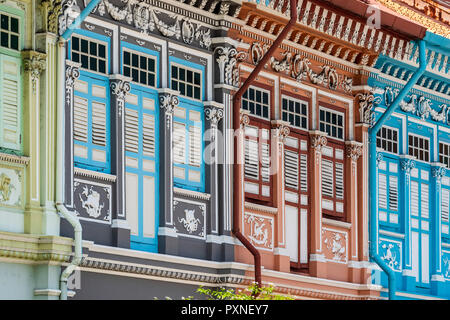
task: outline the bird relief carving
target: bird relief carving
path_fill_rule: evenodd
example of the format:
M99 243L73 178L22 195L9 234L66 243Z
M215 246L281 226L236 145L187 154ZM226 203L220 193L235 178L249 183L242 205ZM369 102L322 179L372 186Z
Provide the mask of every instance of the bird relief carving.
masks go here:
M82 208L86 210L87 214L92 218L97 218L101 216L102 210L104 208L105 204L100 204L101 199L100 195L97 191L93 190L93 189L92 185L88 190L88 186L84 186L83 191L79 196L81 202Z
M184 209L185 217L181 218L182 219L178 218L178 221L183 224L183 226L189 234L191 234L195 232L197 232L201 220L195 217L195 208L194 210Z
M271 239L269 239L269 229L271 229L270 221L266 219L254 216L255 215L248 215L246 221L250 226L250 233L248 236L251 241L255 244L259 246L268 247L272 247Z
M328 249L332 256L332 260L334 261L341 262L346 260L346 235L342 235L341 233L335 232L330 232L328 237L325 237L324 242L326 248Z
M386 261L388 265L391 269L398 269L399 267L399 263L397 260L397 256L395 252L393 251L394 245L391 243L385 243L381 246L384 251L384 253L381 259Z

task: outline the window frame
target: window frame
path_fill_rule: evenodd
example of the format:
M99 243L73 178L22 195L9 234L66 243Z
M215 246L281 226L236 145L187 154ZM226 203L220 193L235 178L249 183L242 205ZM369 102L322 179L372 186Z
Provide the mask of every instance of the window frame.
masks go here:
M121 44L120 54L121 62L121 71L124 76L125 74L124 70L125 66L125 58L124 60L125 50L140 57L145 55L148 60L150 58L154 60L155 64L155 72L151 72L155 75L155 85L153 86L134 81L131 74L128 76L131 80L131 83L140 86L147 88L156 89L160 86L160 74L159 70L160 70L159 66L160 56L159 52L136 46L127 42L122 41ZM147 78L150 71L144 71L147 72ZM137 68L140 72L140 67ZM135 68L131 66L130 68Z
M376 140L377 148L379 148L383 149L383 152L389 154L396 155L397 157L400 153L400 133L398 128L393 127L384 125L379 131L377 134ZM383 129L388 130L392 130L390 131L396 132L397 136L397 140L395 141L387 139L389 138L379 137L378 134L380 134L380 136ZM397 148L397 152L393 152L385 149L382 147L382 141L385 140L388 144L388 142L395 143ZM381 146L378 146L378 141L380 140L381 142Z
M439 161L440 163L445 165L446 167L446 168L450 169L450 143L443 141L439 141L439 146L438 144L439 150ZM447 147L448 152L447 154L441 153L441 145L444 145L442 146ZM446 158L447 160L447 164L443 161L441 160Z
M309 129L309 106L310 104L308 99L295 97L289 94L283 93L282 92L281 99L281 103L280 107L281 115L281 119L290 123L290 127L293 128L300 130L304 130L308 131ZM297 114L296 112L287 111L283 109L283 101L284 99L293 101L295 103L300 103L301 106L306 104L306 115L301 114ZM290 122L289 119L287 120L284 119L284 115L285 113L289 114L293 114L295 116L299 116L301 120L302 118L306 118L306 127L298 126L295 125Z
M174 58L169 60L169 76L168 74L169 80L170 88L175 91L179 92L179 98L184 97L183 98L198 102L202 102L204 100L205 84L204 78L205 76L205 71L203 67L198 66L198 68L187 65L186 61L180 59ZM186 95L180 94L182 93L178 89L173 89L172 82L173 81L172 76L172 68L173 66L194 72L195 73L200 73L200 99L196 99L195 97L190 97ZM185 85L189 83L185 80L174 79L179 82L182 81ZM196 86L194 83L190 84L194 87Z
M331 114L335 114L338 116L342 116L342 138L335 137L329 134L328 134L327 138L330 139L334 139L338 141L344 142L345 141L346 133L346 112L344 111L340 111L330 107L330 106L322 104L320 104L319 107L318 117L317 119L318 123L318 127L321 132L327 133L327 131L323 131L319 128L321 128L321 124L323 123L328 125L337 127L338 130L340 125L336 125L331 123L321 121L320 116L321 111L330 112Z
M431 145L431 140L429 137L422 135L410 132L408 134L407 146L408 150L408 155L415 157L416 160L419 161L429 164L431 161L432 152L431 151L432 146ZM428 149L421 149L418 147L413 146L412 148L414 149L418 149L420 153L421 150L427 154L428 156L428 160L419 159L419 158L412 154L410 152L411 145L410 144L410 137L414 137L428 142Z
M255 118L257 118L266 121L270 121L271 117L272 93L270 90L257 86L251 85L244 94L241 100L241 108L242 110L246 110L250 112L249 114L250 115ZM250 91L248 90L251 89L263 92L264 93L268 94L268 106L267 104L268 110L268 117L266 118L253 113L251 113L249 109L247 109L243 108L243 106L244 100L249 102L249 98L244 98L245 94ZM263 105L263 103L260 104Z

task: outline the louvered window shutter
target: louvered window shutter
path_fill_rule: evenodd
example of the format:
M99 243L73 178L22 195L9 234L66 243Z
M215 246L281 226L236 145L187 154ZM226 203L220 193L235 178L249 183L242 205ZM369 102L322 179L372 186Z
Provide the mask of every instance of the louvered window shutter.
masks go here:
M389 176L389 206L390 210L395 211L399 210L398 209L398 181L397 177L393 176Z
M323 159L322 162L322 193L324 196L333 197L333 190L334 186L333 179L333 162L325 159Z
M181 164L185 164L186 162L186 134L185 125L177 122L174 122L173 127L173 152L174 162Z
M262 181L265 182L269 182L270 180L270 149L269 144L262 144L261 147L261 173Z
M87 100L77 96L75 96L74 99L74 139L80 141L84 142L88 142L88 102Z
M98 146L106 146L106 138L107 140L106 133L106 104L93 101L92 104L92 143Z
M424 217L428 217L429 215L429 188L427 184L421 184L421 216Z
M285 150L285 157L284 161L285 165L285 186L288 188L294 189L298 190L299 180L299 171L298 173L299 161L298 154L294 152L287 150Z
M449 211L450 204L449 206L450 198L450 191L445 189L443 190L442 191L442 197L441 216L443 221L449 221Z
M139 152L139 138L138 117L138 113L136 110L125 108L125 143L126 151L137 153Z
M201 128L194 126L190 126L189 129L189 164L193 166L200 167L201 163L201 156L202 158L201 151Z
M245 143L245 177L248 178L258 180L259 174L258 150L258 142L254 140L246 140Z
M308 181L307 177L308 173L307 160L307 155L305 154L301 154L300 157L300 188L302 192L307 192L308 190Z
M378 191L379 207L385 209L387 209L387 182L386 175L383 174L379 174L379 186Z
M418 216L419 210L419 198L418 187L418 183L414 181L412 181L411 184L411 214L414 216Z
M339 199L344 199L344 165L341 163L336 163L335 165L336 171L335 169L335 174L336 180L335 178L336 188L336 198Z
M20 73L21 63L19 59L3 55L0 55L0 80L1 92L0 96L1 106L1 120L0 124L1 128L0 135L0 146L4 148L20 151L21 147L21 82Z
M155 148L156 144L155 139L155 120L153 116L144 113L143 118L143 152L145 156L155 157Z

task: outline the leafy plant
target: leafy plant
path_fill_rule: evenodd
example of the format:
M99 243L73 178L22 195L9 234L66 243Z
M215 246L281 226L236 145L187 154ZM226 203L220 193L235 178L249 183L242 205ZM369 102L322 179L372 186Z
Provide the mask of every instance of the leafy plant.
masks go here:
M274 293L274 288L270 285L267 287L260 287L255 283L245 289L241 290L228 289L224 288L214 289L205 288L202 286L197 289L197 293L199 293L207 296L209 300L295 300L291 297Z

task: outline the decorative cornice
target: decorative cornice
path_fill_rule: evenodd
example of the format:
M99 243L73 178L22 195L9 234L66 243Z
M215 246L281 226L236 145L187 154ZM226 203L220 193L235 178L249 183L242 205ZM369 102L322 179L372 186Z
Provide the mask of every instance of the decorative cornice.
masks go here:
M245 202L245 208L248 209L261 212L269 213L274 215L278 213L278 209L274 207L271 207L257 204L250 202Z
M174 194L182 195L183 196L200 200L204 200L209 201L211 197L211 195L209 194L185 189L174 187L173 190Z
M108 174L90 170L75 167L74 170L74 174L78 176L88 178L100 180L108 182L113 183L116 181L116 176Z
M26 165L30 162L30 158L29 157L13 155L5 153L0 153L0 161L2 161L15 164Z

